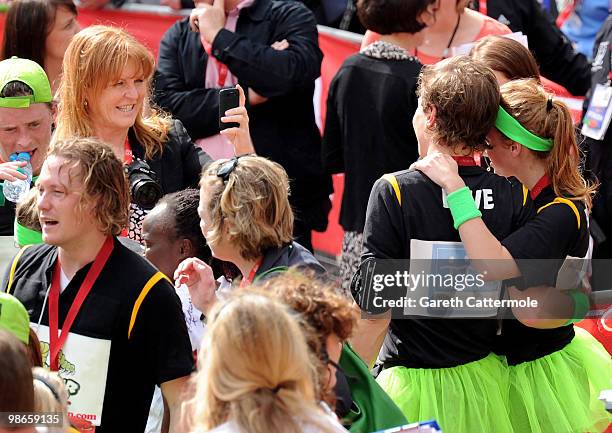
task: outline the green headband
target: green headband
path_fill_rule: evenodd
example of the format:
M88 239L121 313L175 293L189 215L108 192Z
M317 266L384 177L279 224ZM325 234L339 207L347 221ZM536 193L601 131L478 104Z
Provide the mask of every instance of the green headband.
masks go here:
M30 229L18 223L16 219L14 221L14 239L17 244L21 247L28 245L34 245L43 243L42 234L41 232Z
M499 131L509 138L525 147L535 151L548 151L552 149L553 145L553 140L539 137L528 130L519 122L500 106L496 118L495 125Z

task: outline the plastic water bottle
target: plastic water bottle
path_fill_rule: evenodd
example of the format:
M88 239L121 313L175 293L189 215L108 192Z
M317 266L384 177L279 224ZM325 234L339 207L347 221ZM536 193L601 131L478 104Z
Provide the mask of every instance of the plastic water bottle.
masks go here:
M3 186L3 193L6 199L16 203L23 199L30 189L32 178L32 167L30 161L30 154L26 152L19 152L21 153L11 155L10 160L13 161L25 161L27 162L26 166L18 168L17 170L28 177L24 180L18 179L14 181L5 180Z

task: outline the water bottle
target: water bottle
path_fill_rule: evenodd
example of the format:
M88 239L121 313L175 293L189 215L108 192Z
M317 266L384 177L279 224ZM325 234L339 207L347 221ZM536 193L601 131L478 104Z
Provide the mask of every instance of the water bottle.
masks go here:
M30 161L30 154L26 152L20 152L20 153L10 155L10 161L25 161L27 162L26 166L18 168L18 171L26 175L28 177L24 180L18 179L14 181L5 180L3 186L3 193L6 199L16 203L23 199L30 189L32 178L32 167Z

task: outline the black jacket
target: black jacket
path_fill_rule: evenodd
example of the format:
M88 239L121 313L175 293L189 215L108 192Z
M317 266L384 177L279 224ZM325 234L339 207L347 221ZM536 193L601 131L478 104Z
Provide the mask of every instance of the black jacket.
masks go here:
M592 215L606 238L605 243L601 234L596 237L596 241L604 243L598 245L594 252L594 258L612 258L612 124L605 134L603 140L595 140L584 136L582 146L587 156L585 165L587 176L599 184L598 190L593 202ZM597 84L606 84L609 79L609 75L612 69L611 59L612 35L612 15L609 15L596 37L593 54L592 77L592 86L584 105L585 113L589 103L594 89ZM609 288L603 285L608 284L612 273L608 273L607 281L601 280L602 288ZM602 262L599 266L607 266ZM609 265L607 271L610 272Z
M129 130L128 137L134 157L145 160L156 174L160 183L163 195L182 190L189 187L198 188L202 168L212 162L210 156L194 144L180 121L175 119L171 128L162 153L153 159L145 159L145 150L138 140L133 129Z
M256 273L255 281L260 282L264 281L269 278L276 275L280 272L285 272L291 267L297 267L303 269L309 269L317 273L324 273L325 269L312 254L311 252L296 242L291 243L279 249L273 249L269 250L264 254L262 262Z
M328 94L325 133L323 141L323 165L332 173L345 172L345 179L340 216L340 222L345 231L363 232L369 195L373 185L383 174L407 168L418 158L418 144L411 120L418 105L416 93L417 81L422 65L414 58L406 60L387 60L368 57L363 54L356 54L345 60L330 85Z
M239 17L235 33L222 29L212 43L212 54L226 65L246 91L250 88L270 100L249 108L250 129L257 154L270 158L283 166L292 180L292 204L303 209L328 198L331 188L331 177L322 173L320 134L315 122L313 103L314 81L320 74L322 54L318 46L318 35L313 14L302 3L267 0L257 0L252 6L243 10ZM218 89L206 89L204 85L208 57L203 48L198 35L190 30L187 18L174 24L165 34L160 45L158 65L155 76L156 102L183 122L189 133L195 139L211 136L218 133ZM272 49L270 44L284 39L289 42L289 48L283 51Z
M574 95L579 96L585 95L590 85L590 65L586 57L573 49L571 43L554 23L551 18L542 8L537 0L487 0L487 15L505 24L515 32L521 32L528 37L529 47L533 53L540 67L541 74L547 78L562 85Z

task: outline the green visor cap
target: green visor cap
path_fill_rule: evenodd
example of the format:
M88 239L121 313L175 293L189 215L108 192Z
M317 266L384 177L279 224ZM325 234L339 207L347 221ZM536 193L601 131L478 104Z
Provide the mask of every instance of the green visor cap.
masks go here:
M28 344L29 338L29 315L22 303L18 299L11 295L1 292L0 293L0 328L10 332L25 344Z
M14 239L17 244L21 247L28 245L34 245L43 243L42 233L38 231L30 229L18 223L16 219L14 221Z
M539 137L528 130L517 120L508 113L504 108L500 106L498 112L495 123L496 128L507 137L525 147L535 151L550 151L553 146L553 140Z
M13 56L9 59L0 61L0 92L4 89L7 84L14 81L20 82L31 88L34 95L9 97L0 97L0 107L7 108L28 108L31 104L38 103L50 103L52 100L52 94L50 84L47 76L42 67L35 62L27 59L18 58Z

